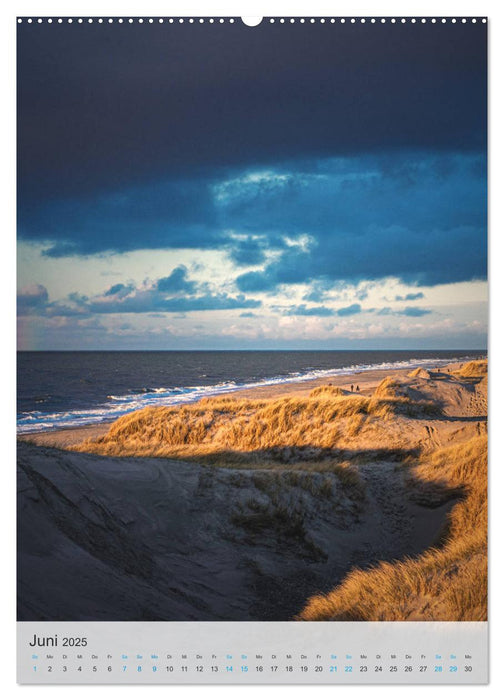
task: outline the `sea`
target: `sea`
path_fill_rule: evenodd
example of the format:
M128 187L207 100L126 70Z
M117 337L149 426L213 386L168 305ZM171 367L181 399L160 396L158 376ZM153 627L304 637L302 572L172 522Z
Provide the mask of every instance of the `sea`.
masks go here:
M404 368L445 364L487 356L484 350L403 351L189 351L19 352L17 366L17 432L21 434L82 426L110 421L130 412L147 406L176 405L194 402L202 398L254 387L286 384L335 375L352 375L363 370Z

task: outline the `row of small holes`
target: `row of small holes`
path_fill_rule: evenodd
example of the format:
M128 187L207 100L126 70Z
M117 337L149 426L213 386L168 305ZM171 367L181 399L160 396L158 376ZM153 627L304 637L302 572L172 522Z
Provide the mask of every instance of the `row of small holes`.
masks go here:
M404 18L398 20L394 18L389 19L383 18L379 20L372 18L368 21L375 24L378 20L382 24L388 21L395 23L399 21L404 25L408 20ZM308 21L303 18L292 18L288 20L281 18L278 21L283 24L287 21L292 24L296 22L304 23ZM450 21L453 23L461 22L466 24L469 20L465 18L459 20L455 18L449 20L443 18L439 20L442 24ZM115 21L122 24L125 20L121 18L114 20L112 17L107 20L99 18L96 23L101 23L105 22L112 23ZM198 23L203 23L206 21L213 24L216 20L212 18L208 19L200 18ZM317 20L312 17L308 22L313 23L317 22L325 23L326 19L322 18ZM418 21L424 24L428 22L427 18L423 18ZM349 23L356 23L358 19L350 18ZM367 22L367 19L362 18L358 21L363 24ZM409 21L412 23L417 23L417 18L411 18ZM45 19L39 18L35 21L42 24ZM147 21L151 24L156 20L150 17ZM438 21L435 17L429 20L434 24ZM278 20L272 17L269 21L272 24ZM140 24L144 22L143 17L136 20ZM221 18L217 21L222 24L227 20ZM26 23L33 23L34 19L28 18ZM65 21L73 24L74 19L70 18ZM83 23L84 19L78 18L76 23ZM94 22L94 19L90 18L86 20L90 24ZM134 23L135 19L129 18L127 23ZM191 18L187 20L190 23L195 23L195 19ZM162 17L157 20L160 24L165 21ZM54 19L48 18L46 23L52 23ZM181 18L177 21L183 24L186 20ZM228 21L232 24L236 21L231 17ZM479 21L475 18L470 20L473 24ZM175 19L171 18L167 20L170 23L174 23ZM62 24L64 20L60 18L56 22ZM341 18L339 22L344 23L348 20ZM25 20L18 18L18 23L22 23ZM335 23L336 19L327 20L331 23ZM487 20L483 18L481 22L485 24Z
M107 22L112 23L115 21L122 24L125 20L121 18L117 19L110 18L106 20L100 18L95 21L99 23ZM141 24L146 21L151 24L155 21L152 17L147 20L140 18L135 20L131 18L127 19L128 23L133 23L136 21ZM59 18L56 23L62 23L65 21L69 23L73 23L74 19L70 18L66 20ZM172 17L167 20L170 24L176 22ZM87 19L87 23L92 23L96 20L92 18ZM84 21L81 17L75 21L82 24ZM193 24L196 20L191 18L186 21ZM222 24L225 22L225 19L221 18L217 21ZM162 17L157 20L160 24L165 21ZM40 18L35 21L38 23L43 23L43 19ZM180 18L177 22L183 23L187 20ZM200 18L198 23L204 23L206 19ZM210 24L216 21L212 18L207 20ZM45 20L49 23L53 22L52 17ZM234 23L236 19L230 18L229 23ZM24 21L22 18L18 18L18 23L22 23ZM24 20L29 23L31 23L35 20L30 19Z
M288 21L293 24L297 21L304 24L307 20L303 18L292 18ZM396 23L398 20L395 18L389 18L389 20L386 18L382 18L378 21L385 24L388 20L392 23ZM311 23L319 22L324 24L327 20L323 18L317 20L312 17L309 21ZM365 18L361 18L359 22L365 24L368 20ZM400 22L404 24L409 20L401 17ZM376 23L378 20L372 17L369 21L371 23ZM448 21L445 17L438 21L442 23L446 23ZM349 23L356 23L358 19L351 18ZM409 21L412 23L416 23L417 19L412 17ZM431 23L435 23L439 20L433 17L430 21ZM287 20L283 18L279 19L279 23L285 23ZM334 23L337 21L334 17L327 21ZM426 17L418 21L425 23L428 21ZM341 18L339 22L344 23L347 21L346 18ZM463 24L468 21L465 17L460 20ZM270 23L275 23L276 19L271 17ZM476 23L478 19L474 18L470 21L473 23ZM458 20L454 18L450 21L455 24ZM486 19L482 18L482 23L486 23Z

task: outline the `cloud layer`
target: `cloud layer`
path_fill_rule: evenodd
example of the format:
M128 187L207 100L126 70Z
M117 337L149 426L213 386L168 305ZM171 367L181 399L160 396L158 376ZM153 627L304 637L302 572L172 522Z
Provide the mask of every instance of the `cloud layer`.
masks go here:
M91 298L75 293L69 294L66 300L50 302L47 289L42 285L36 285L22 289L18 295L18 316L32 315L47 316L85 317L96 314L117 314L130 313L134 314L155 313L181 313L195 311L208 311L259 308L262 301L246 298L242 293L234 296L224 293L211 293L206 284L200 285L188 278L187 269L181 266L172 271L168 276L152 282L147 281L138 287L131 283L117 283L102 293Z
M19 205L22 212L56 196L71 199L167 179L173 182L227 168L240 170L253 164L269 164L295 158L313 158L409 148L416 150L483 150L486 144L486 26L481 23L380 25L327 23L285 25L265 23L253 29L241 24L148 24L32 25L25 22L18 26L19 144Z
M49 347L49 337L73 347L107 335L107 341L150 343L146 334L197 347L201 335L220 343L323 344L419 337L484 337L484 302L471 306L471 290L463 290L468 307L452 296L458 282L474 289L487 275L486 223L486 25L467 24L265 23L252 30L238 21L233 24L107 23L18 25L18 233L21 243L18 308L25 345ZM100 274L114 275L107 286Z
M20 227L21 238L48 240L46 255L53 257L127 251L150 248L226 250L237 269L236 285L243 294L273 290L279 285L316 281L348 281L371 280L394 276L410 284L429 285L486 278L486 197L485 158L477 155L407 153L383 156L343 158L279 164L275 171L250 171L222 180L145 186L87 201L50 201L34 221L25 216ZM159 284L176 284L178 280L164 281Z

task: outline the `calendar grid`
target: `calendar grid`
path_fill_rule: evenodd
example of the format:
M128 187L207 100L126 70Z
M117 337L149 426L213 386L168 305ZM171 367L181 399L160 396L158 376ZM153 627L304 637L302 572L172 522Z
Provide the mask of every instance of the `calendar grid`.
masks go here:
M487 623L380 622L284 623L191 622L34 623L18 623L18 681L23 684L108 683L166 684L173 683L321 683L332 684L365 683L400 683L479 684L487 682Z

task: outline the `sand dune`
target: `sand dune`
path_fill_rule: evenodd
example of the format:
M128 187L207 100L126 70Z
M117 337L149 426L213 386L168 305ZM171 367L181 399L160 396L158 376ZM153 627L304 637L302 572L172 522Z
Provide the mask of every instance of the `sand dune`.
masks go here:
M24 442L19 445L19 619L125 619L211 620L336 619L486 619L486 365L470 363L475 366L441 371L402 373L370 383L364 377L360 394L329 385L269 398L217 398L182 407L145 409L119 419L105 434L79 443L72 452Z

